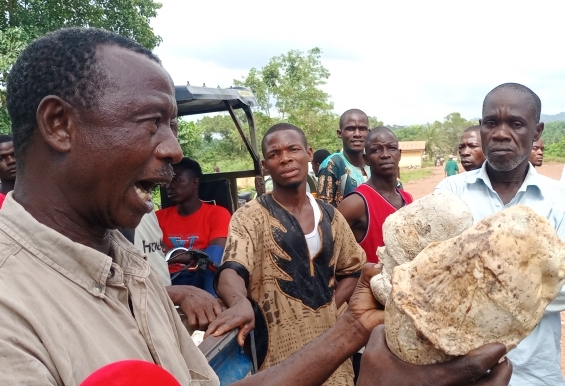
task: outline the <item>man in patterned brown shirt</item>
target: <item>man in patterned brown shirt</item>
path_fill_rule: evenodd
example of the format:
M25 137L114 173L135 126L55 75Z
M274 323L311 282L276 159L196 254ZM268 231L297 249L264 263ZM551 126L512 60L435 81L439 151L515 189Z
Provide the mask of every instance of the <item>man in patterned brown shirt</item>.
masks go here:
M292 125L284 123L271 127L263 138L262 147L264 158L263 165L271 174L274 184L273 192L254 200L236 212L232 219L217 288L218 294L229 307L223 319L245 314L253 321L253 310L259 361L262 370L281 362L332 327L337 320L338 310L351 296L365 259L365 253L358 245L345 219L333 206L314 199L306 190L306 178L312 154L302 130ZM351 363L347 361L327 380L326 385L354 385Z

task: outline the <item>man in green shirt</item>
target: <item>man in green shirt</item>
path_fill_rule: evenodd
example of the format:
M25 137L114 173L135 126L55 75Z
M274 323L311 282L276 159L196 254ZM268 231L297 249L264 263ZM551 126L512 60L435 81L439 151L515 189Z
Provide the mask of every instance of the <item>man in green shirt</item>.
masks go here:
M447 177L457 174L458 174L459 170L459 168L456 161L455 161L453 156L451 156L449 161L447 161L447 162L444 169Z

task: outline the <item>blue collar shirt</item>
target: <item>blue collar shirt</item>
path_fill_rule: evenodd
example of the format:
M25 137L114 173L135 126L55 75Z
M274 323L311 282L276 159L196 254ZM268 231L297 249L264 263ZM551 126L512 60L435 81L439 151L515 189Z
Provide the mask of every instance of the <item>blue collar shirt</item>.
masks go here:
M541 175L536 172L534 167L530 164L524 181L513 199L505 205L493 187L486 171L486 161L481 168L476 170L449 177L441 181L436 188L454 193L465 201L471 209L475 223L489 216L514 205L522 204L530 207L538 214L547 218L554 228L561 239L565 241L565 187L561 186L558 181ZM565 287L560 291L555 300L548 305L542 319L529 336L524 339L516 348L507 354L513 365L513 373L509 386L565 386L565 382L560 367L560 352L561 320L559 312L565 310Z

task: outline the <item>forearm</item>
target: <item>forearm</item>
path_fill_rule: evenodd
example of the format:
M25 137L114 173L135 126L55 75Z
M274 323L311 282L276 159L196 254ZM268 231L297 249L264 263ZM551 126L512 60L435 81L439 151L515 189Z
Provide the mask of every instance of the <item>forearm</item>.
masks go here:
M337 285L335 293L335 301L337 309L340 309L344 302L350 301L349 300L354 291L358 281L358 277L347 277L340 280Z
M247 300L247 291L244 279L240 276L239 276L235 270L228 268L221 272L218 281L217 290L217 294L227 307L231 307L240 301Z
M308 386L321 385L342 363L366 344L370 335L352 316L345 314L332 328L284 361L275 366L270 367L250 377L233 384L235 386L251 386L260 385L264 386L277 385L295 385Z

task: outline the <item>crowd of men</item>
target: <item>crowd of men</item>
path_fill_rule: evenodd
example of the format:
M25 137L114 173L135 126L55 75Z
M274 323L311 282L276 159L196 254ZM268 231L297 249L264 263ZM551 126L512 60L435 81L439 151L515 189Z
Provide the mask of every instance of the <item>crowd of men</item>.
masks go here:
M397 185L401 151L395 134L386 127L369 128L368 115L355 108L342 114L337 132L344 146L340 153L313 152L301 128L287 123L276 124L262 137L263 168L273 177L273 192L251 201L233 213L201 201L197 191L203 174L197 162L182 156L177 136L177 111L172 80L156 56L129 39L98 29L70 28L47 34L25 48L11 71L7 86L7 102L14 137L0 137L0 199L4 200L0 215L0 352L0 384L78 385L99 369L130 358L157 364L184 385L217 385L219 380L191 339L174 306L178 304L189 317L189 324L217 337L237 327L240 346L254 329L260 372L236 383L240 385L377 385L565 385L560 369L560 311L565 310L565 292L561 291L533 332L507 355L504 346L493 342L452 361L423 367L398 360L386 347L383 308L372 295L368 280L379 271L377 248L383 245L382 225L387 216L412 202L412 196ZM471 206L475 222L512 205L525 204L550 220L560 237L565 239L565 191L558 182L539 175L534 168L543 162L541 100L525 86L508 82L493 89L483 100L481 124L464 131L458 151L465 173L454 173L436 187L457 194ZM177 248L205 251L220 266L215 276L182 275L164 260L165 252ZM172 207L154 212L150 192L157 185L166 185ZM318 180L318 200L306 190L309 162L313 163Z

